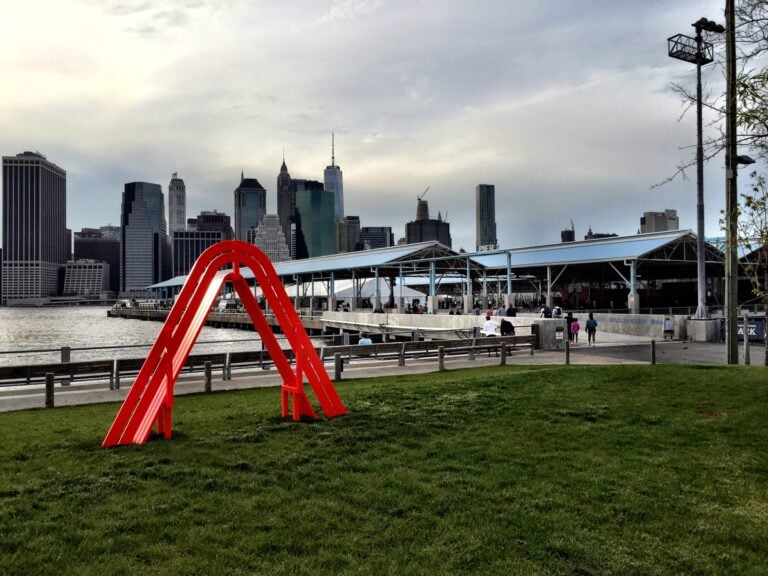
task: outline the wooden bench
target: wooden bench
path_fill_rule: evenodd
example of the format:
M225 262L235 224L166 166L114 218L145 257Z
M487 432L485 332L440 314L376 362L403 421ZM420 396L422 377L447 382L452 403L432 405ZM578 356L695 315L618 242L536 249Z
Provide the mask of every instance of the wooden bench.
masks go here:
M332 346L321 348L320 354L323 361L338 354L348 363L355 358L372 358L380 360L392 358L415 358L436 356L442 347L445 354L468 354L472 356L480 352L489 352L499 353L502 346L506 346L508 351L512 351L522 348L528 348L532 356L536 341L535 335L514 335L499 337L485 337L473 339L432 340L383 343L364 345Z
M452 345L444 347L447 354L469 353L470 357L479 353L485 352L498 354L504 345L508 352L514 351L520 348L528 348L531 355L533 355L536 341L535 335L515 335L511 336L495 336L483 337L472 339L468 344L466 340L450 341Z

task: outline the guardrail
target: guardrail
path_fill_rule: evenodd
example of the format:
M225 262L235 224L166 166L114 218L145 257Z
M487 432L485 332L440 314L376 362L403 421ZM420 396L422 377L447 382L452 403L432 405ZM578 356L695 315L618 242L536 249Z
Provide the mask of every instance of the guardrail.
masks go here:
M467 354L472 358L479 352L493 352L505 354L520 349L527 349L532 355L536 344L536 335L501 336L467 339L415 341L380 343L367 345L325 346L316 347L316 351L322 360L341 358L342 363L366 358L383 360L398 358L400 365L404 365L406 358L437 356L441 354ZM41 384L46 381L46 375L50 375L62 386L67 386L76 381L107 381L110 389L119 389L123 378L137 375L145 358L102 360L7 366L0 366L0 388L10 386ZM190 355L181 373L206 372L214 369L221 372L223 380L231 380L232 369L270 369L273 363L268 351L256 351L224 352ZM287 349L283 351L290 362L295 362L294 351Z

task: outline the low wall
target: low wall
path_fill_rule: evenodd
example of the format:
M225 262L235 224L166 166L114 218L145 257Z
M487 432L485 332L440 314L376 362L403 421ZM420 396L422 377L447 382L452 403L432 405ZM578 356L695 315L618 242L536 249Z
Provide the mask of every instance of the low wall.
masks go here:
M387 326L390 331L401 331L405 333L422 329L427 337L434 331L436 337L460 336L471 331L476 327L481 328L485 322L485 315L408 314L360 312L323 312L323 324L329 327L350 331L360 331L379 332L381 326ZM532 333L531 324L539 325L539 344L542 349L548 350L557 348L555 325L564 326L563 321L537 318L532 316L503 317L514 325L516 334L524 335ZM502 317L493 317L495 323L500 324Z
M380 326L386 326L391 330L401 330L406 333L415 330L424 330L428 337L430 331L442 331L443 333L472 331L476 326L482 328L486 315L406 314L359 312L324 312L322 317L324 326L350 331L363 331L380 332ZM598 331L659 339L664 337L665 315L595 313L594 316L598 323ZM559 333L558 328L565 328L565 319L544 319L535 314L521 314L514 317L503 317L515 326L517 334L530 334L532 325L538 325L539 345L543 350L563 349L564 331ZM589 312L575 312L574 317L578 318L583 332ZM492 317L499 324L502 317Z
M594 317L598 324L598 331L658 339L664 339L665 315L659 314L623 314L595 313ZM574 316L579 319L582 330L585 330L586 322L590 313L586 312L573 312Z
M374 330L379 326L383 325L395 330L399 329L406 332L423 328L426 332L433 331L470 331L477 327L482 328L485 321L484 315L407 314L360 312L324 312L322 317L325 325L342 329L347 326L349 330L359 330L355 326L363 330ZM530 326L532 318L517 317L504 318L519 328ZM501 318L494 317L495 322L500 323ZM530 333L524 331L520 333Z

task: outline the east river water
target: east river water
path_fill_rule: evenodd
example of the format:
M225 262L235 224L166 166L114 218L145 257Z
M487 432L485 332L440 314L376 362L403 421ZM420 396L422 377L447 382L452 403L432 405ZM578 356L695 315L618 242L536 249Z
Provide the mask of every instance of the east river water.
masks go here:
M72 348L71 361L105 359L145 357L162 327L162 322L107 317L108 307L83 306L78 307L25 308L11 307L0 307L0 365L18 365L57 362L61 359L60 348L66 346ZM262 349L256 332L219 328L204 327L192 353L236 351ZM102 349L80 350L76 349L102 347ZM55 349L49 352L37 352L45 349ZM143 347L129 348L138 345Z

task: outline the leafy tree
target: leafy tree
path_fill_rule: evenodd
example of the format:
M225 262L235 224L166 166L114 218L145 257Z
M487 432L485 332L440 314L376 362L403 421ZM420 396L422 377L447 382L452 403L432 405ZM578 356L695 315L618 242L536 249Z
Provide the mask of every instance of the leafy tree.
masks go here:
M738 65L737 78L737 139L739 148L746 148L758 158L768 160L768 0L738 0L736 4L736 40ZM702 105L715 114L709 125L715 130L704 139L704 161L708 161L725 149L724 119L725 115L725 92L716 93L709 87L702 99ZM671 89L680 96L683 106L682 118L696 106L696 89L674 82ZM696 165L695 146L690 147L695 151L689 158L679 164L675 173L657 185L662 185L680 177L687 179L686 169ZM718 46L724 45L724 35L704 32L705 40ZM725 70L724 50L717 50L715 65Z
M768 61L768 0L743 0L736 5L737 19L737 44L741 66L737 78L737 124L739 132L739 144L749 147L755 154L764 159L768 158Z
M768 312L768 184L764 176L753 172L753 184L751 193L742 195L742 204L740 212L739 242L745 248L747 253L742 260L742 267L752 286L752 293L762 301L764 308ZM764 365L768 366L768 336L765 343Z

